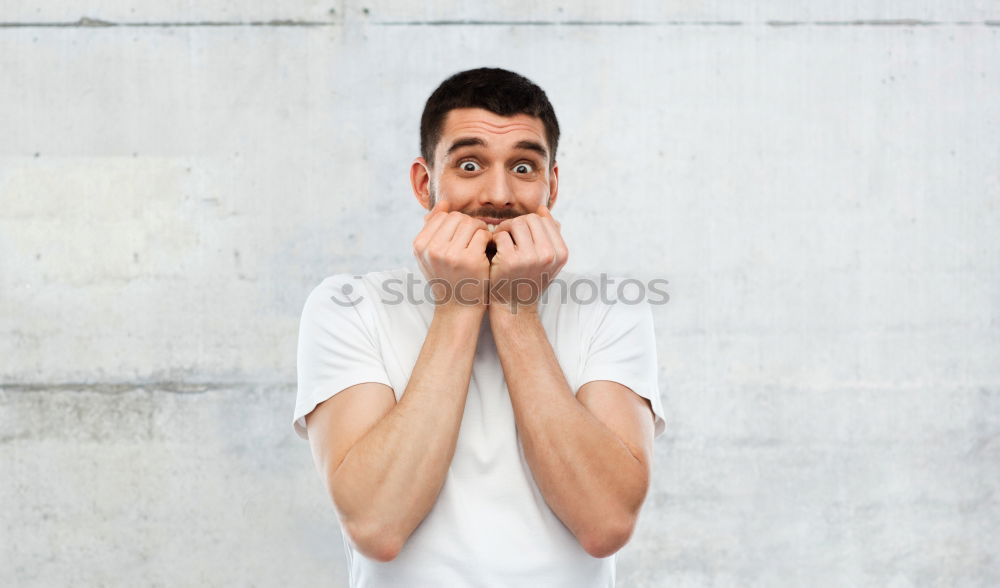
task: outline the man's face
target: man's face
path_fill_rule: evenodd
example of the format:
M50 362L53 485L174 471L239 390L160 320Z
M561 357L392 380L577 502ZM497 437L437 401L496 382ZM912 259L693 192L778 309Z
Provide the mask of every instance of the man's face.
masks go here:
M411 181L422 205L429 210L439 198L447 201L452 211L459 211L492 222L533 212L544 202L550 209L555 202L558 184L558 165L554 166L550 175L548 165L551 154L545 136L545 127L540 119L524 114L505 117L477 107L450 110L445 119L441 138L436 146L433 167L428 171L423 158L417 158L411 169Z

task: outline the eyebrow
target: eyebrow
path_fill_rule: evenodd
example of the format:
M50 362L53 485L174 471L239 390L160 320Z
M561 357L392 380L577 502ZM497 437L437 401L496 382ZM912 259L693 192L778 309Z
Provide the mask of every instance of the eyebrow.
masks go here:
M486 142L482 139L478 137L463 137L455 140L445 154L446 158L459 149L471 146L479 146L486 147ZM548 161L548 154L544 146L535 141L527 140L522 140L514 145L514 149L523 149L533 151L540 155L544 160Z

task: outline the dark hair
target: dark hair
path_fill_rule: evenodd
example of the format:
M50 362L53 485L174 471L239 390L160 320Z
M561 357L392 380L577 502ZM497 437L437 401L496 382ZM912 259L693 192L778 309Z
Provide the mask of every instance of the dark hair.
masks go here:
M551 151L549 162L550 171L555 162L560 130L554 110L545 93L541 88L525 77L505 69L484 67L460 72L451 76L439 85L426 102L420 123L420 150L429 167L433 167L434 151L441 137L445 117L450 110L462 108L482 108L501 116L512 116L518 114L526 114L540 119L544 124L547 142Z

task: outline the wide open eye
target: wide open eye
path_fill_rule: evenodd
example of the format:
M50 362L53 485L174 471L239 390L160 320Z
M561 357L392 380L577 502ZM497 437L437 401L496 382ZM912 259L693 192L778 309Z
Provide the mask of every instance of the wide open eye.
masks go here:
M523 174L531 174L534 170L534 165L529 162L520 162L514 167L515 171L525 168L529 171L523 171L517 172Z
M478 163L472 160L466 160L458 163L459 167L463 171L469 172L473 172L478 171Z

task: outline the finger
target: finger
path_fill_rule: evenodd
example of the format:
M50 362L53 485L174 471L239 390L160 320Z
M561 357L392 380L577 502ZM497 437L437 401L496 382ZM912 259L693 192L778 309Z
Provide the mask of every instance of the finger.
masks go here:
M432 217L424 223L426 224L414 239L413 244L415 249L421 251L428 245L442 223L446 220L447 216L441 214Z
M431 210L426 213L424 217L425 221L432 215L436 212L441 211L446 212L450 211L450 205L447 201L443 199L439 199Z
M535 214L525 215L525 221L531 234L531 238L536 247L540 247L551 246L549 235L543 224L542 218Z
M546 264L554 262L557 258L555 248L551 241L547 231L543 225L542 218L535 214L525 216L526 222L529 228L534 246L535 253L540 260L544 260Z
M486 229L476 229L472 236L467 248L480 252L485 256L486 247L493 237L493 233Z
M510 232L514 242L519 250L528 249L532 249L534 245L530 229L524 219L530 215L523 215L511 222Z
M558 222L551 214L551 212L547 206L543 202L535 212L541 217L550 219L556 227L561 227L561 223Z
M425 225L415 238L413 242L414 249L418 251L423 251L431 241L434 235L447 217L450 205L446 200L439 200L428 214L424 216L425 221Z
M495 226L494 231L496 233L503 231L509 231L511 226L512 218L503 220Z
M506 253L508 256L513 255L516 251L516 247L509 232L505 231L501 232L495 232L493 235L493 239L497 247L497 254ZM494 256L494 261L497 259Z
M443 216L443 222L431 238L430 243L433 245L446 246L451 242L455 235L457 229L460 224L468 216L458 212L450 212Z
M488 225L484 221L470 217L466 217L457 227L454 236L451 240L452 248L463 249L469 247L471 240L478 230L483 230L489 233L487 229Z
M553 218L549 215L540 219L541 225L543 226L557 256L557 259L564 259L568 257L568 249L562 236L559 228L556 224Z

